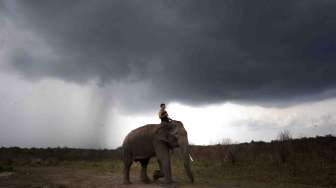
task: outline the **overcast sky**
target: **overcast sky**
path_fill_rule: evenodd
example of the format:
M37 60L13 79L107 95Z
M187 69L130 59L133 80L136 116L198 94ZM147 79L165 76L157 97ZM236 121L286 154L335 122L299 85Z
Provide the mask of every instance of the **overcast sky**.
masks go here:
M149 0L92 1L62 0L54 1L38 0L0 0L0 146L53 147L60 146L90 148L114 148L120 145L127 132L144 124L160 122L157 116L160 102L167 102L170 116L183 122L188 130L191 144L212 144L226 137L238 142L275 139L279 131L289 129L295 137L336 134L336 0L291 0L273 1L265 0L251 1L229 0L225 1Z

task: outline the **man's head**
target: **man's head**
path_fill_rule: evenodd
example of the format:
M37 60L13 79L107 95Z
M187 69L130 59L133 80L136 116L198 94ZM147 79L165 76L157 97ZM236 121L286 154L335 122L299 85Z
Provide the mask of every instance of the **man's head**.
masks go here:
M166 107L165 103L161 103L160 106L160 108L165 109Z

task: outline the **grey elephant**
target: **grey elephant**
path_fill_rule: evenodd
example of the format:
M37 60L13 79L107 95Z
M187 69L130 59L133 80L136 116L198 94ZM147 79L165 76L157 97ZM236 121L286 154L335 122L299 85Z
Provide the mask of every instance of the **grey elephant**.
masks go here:
M130 168L134 160L141 163L141 177L140 175L142 181L148 183L150 180L147 175L147 166L151 157L156 157L159 164L160 170L154 173L154 179L164 177L164 183L172 183L171 167L170 154L170 150L174 148L179 147L181 152L184 163L185 170L191 182L193 182L194 178L191 169L191 161L189 153L190 152L187 133L181 121L173 121L171 127L163 126L159 124L149 124L138 128L130 132L125 138L122 145L124 166L124 184L130 184L130 177L129 179Z

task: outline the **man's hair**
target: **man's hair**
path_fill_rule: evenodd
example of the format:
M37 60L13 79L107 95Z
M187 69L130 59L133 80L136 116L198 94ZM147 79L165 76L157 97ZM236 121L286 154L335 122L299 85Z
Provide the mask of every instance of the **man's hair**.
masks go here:
M165 106L165 103L161 103L160 106L161 107Z

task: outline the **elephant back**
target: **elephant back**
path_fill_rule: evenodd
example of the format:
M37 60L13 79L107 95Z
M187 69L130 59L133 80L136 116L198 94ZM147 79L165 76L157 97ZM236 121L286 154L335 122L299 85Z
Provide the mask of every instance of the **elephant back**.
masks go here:
M142 140L151 139L159 127L159 125L157 124L149 124L137 128L128 133L123 142L123 145L125 145L128 143L134 142L138 142Z

